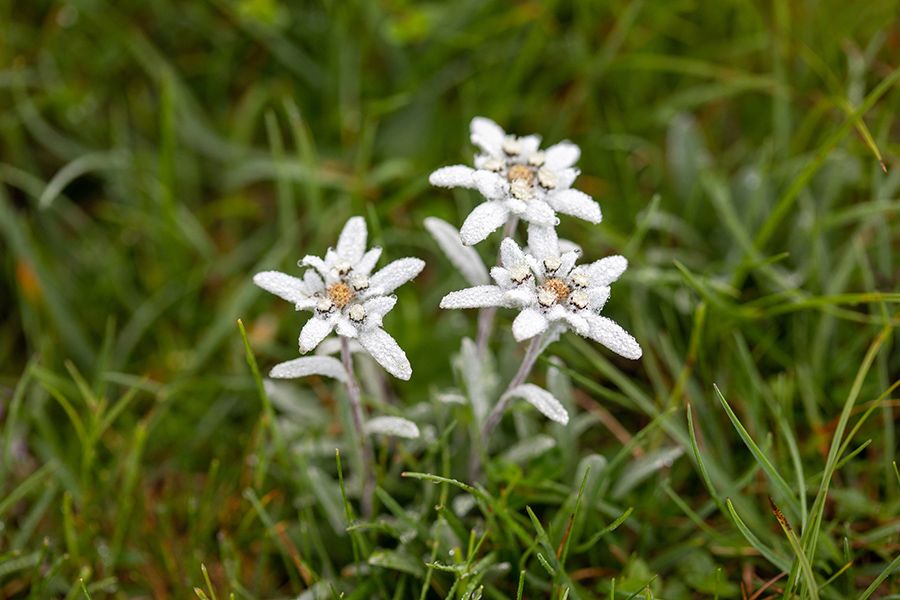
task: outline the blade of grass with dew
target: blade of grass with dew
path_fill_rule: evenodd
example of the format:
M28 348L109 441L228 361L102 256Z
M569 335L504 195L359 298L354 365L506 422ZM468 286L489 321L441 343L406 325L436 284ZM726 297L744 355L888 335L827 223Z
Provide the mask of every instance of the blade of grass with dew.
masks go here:
M618 528L623 523L624 523L634 510L634 507L629 507L623 514L607 526L593 535L587 540L577 547L576 550L579 553L584 553L595 545L605 536Z
M691 445L700 473L702 479L713 500L721 513L726 514L725 506L715 489L701 457L699 447L697 443L693 422L691 405L688 403L686 412Z
M37 490L44 480L55 472L59 465L57 459L51 459L15 488L0 501L0 518L6 513L18 502L29 495L33 491Z
M756 460L772 481L779 489L787 500L793 511L798 515L802 514L799 503L793 491L784 479L767 458L752 439L735 414L722 394L717 385L714 384L714 390L720 402L725 409L728 416L739 435Z
M296 590L301 588L300 580L298 578L298 574L300 570L297 557L292 554L279 535L277 530L278 526L267 512L252 488L246 488L243 493L243 497L249 501L261 521L264 525L269 536L273 540L281 555L284 562L285 569L290 580L291 588Z
M843 436L853 407L862 388L862 385L875 358L884 341L893 331L893 327L885 327L870 345L855 378L850 392L841 413L831 441L829 452L826 461L824 476L810 511L809 522L804 524L801 544L808 561L814 561L816 544L825 509L825 501L835 467L840 457Z
M386 491L381 486L377 486L375 490L376 494L387 510L403 523L411 530L415 531L417 535L424 539L428 538L428 532L424 525L411 517L405 509Z
M190 363L180 375L185 378L189 378L198 372L212 356L229 334L235 321L239 320L239 315L247 310L260 289L248 279L239 285L237 290L224 305L218 309L219 316L202 334L196 344L196 349L192 355ZM280 238L266 255L250 272L257 272L268 269L281 262L288 254L294 241L286 238Z
M32 371L37 362L37 357L32 357L28 362L22 374L19 378L8 405L8 412L6 416L3 431L2 454L3 475L0 479L5 481L12 467L13 455L11 451L14 430L19 421L24 398L32 378Z
M804 469L797 440L789 421L778 414L777 409L765 392L771 389L763 379L747 345L746 339L739 331L735 331L733 337L737 350L737 356L743 370L751 379L755 388L761 392L766 403L770 405L770 410L777 422L783 439L786 441L794 468L797 488L801 522L806 523L808 515Z
M557 557L562 571L565 564L571 542L574 535L572 532L572 527L578 515L578 512L591 468L589 464L585 472L579 491L574 508L568 522L563 539L557 551Z
M720 534L703 520L674 490L667 479L662 485L662 489L677 506L687 515L691 522L721 545L727 544L727 540Z
M133 526L131 517L133 513L135 504L135 491L139 482L141 462L146 446L150 415L146 415L136 426L131 438L130 451L123 459L124 466L121 486L116 493L118 501L116 524L110 548L110 555L114 564L120 559L130 526Z
M767 560L782 571L791 571L791 565L789 561L776 553L762 542L746 525L736 512L730 499L726 499L728 509L728 513L732 518L734 523L748 543L760 553Z
M796 555L796 559L799 563L807 586L807 592L813 600L818 600L819 594L819 588L812 571L811 566L802 548L799 540L783 514L778 508L770 496L769 502L773 511L791 546Z
M900 566L900 555L896 556L876 578L865 591L861 594L857 600L867 600L889 576L895 572Z
M556 555L553 549L548 535L537 517L529 506L526 506L526 511L537 534L537 538L549 557L554 563L553 569L555 574L559 565Z
M818 150L815 157L792 183L772 210L755 237L754 244L760 250L769 240L775 232L776 228L783 220L801 192L806 186L812 177L821 167L825 160L856 124L874 105L900 78L900 69L896 69L888 76L881 81L878 86L868 94L860 107L852 113ZM736 287L742 280L743 273L735 282Z
M265 125L272 158L276 171L275 179L277 194L278 219L281 236L286 237L290 235L295 226L297 218L296 202L292 182L285 176L286 158L283 138L275 111L270 109L265 114Z
M305 205L309 214L309 222L314 223L319 222L322 209L322 195L318 180L317 155L314 141L306 121L292 96L286 95L283 100L283 105L291 127L295 147L299 150L301 160L306 169L307 175L303 181L305 191Z
M237 321L245 351L245 358L257 387L257 391L262 404L266 427L269 431L275 444L276 451L285 468L290 470L297 467L290 458L286 444L278 427L274 409L270 401L261 377L257 362L251 348L245 327L239 318Z
M30 238L31 227L14 212L4 187L0 187L0 231L19 266L32 274L37 282L38 297L29 298L25 300L34 303L44 303L60 336L73 354L73 358L82 366L93 365L96 359L94 351L81 324L81 320L76 318L67 298L54 283L55 279L35 248L35 243Z

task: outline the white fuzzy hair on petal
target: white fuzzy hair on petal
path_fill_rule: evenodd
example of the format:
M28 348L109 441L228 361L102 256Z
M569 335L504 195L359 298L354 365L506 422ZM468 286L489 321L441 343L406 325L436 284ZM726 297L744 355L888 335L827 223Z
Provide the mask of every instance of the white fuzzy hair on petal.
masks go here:
M465 245L470 246L483 241L491 233L504 225L509 216L509 211L504 202L496 201L487 201L477 206L469 215L464 222L460 231L461 240Z
M475 170L469 167L462 165L453 165L438 169L429 175L429 183L438 187L451 188L455 187L474 188L475 184L473 177Z
M277 271L264 271L256 274L253 278L253 282L259 287L295 304L307 299L310 293L307 286L303 280Z
M412 373L411 366L407 357L394 338L378 327L360 331L358 338L359 342L376 361L392 375L402 380L409 380Z
M479 308L494 306L503 306L505 294L503 290L497 286L486 285L484 286L478 286L457 291L447 294L441 301L440 308L446 309Z

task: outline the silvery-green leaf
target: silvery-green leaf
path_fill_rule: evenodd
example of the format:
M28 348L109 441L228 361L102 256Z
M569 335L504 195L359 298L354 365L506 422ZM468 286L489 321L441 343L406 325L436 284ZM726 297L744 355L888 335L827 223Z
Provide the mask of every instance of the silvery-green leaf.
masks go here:
M449 392L442 392L436 394L436 398L441 402L451 404L467 404L467 398L461 394Z
M478 253L473 247L462 244L458 230L447 222L435 217L429 217L424 220L424 225L435 240L448 259L460 272L466 280L473 286L491 284L487 269Z
M290 425L296 431L304 431L326 427L330 416L317 395L306 386L300 387L291 382L265 378L263 382L265 390L273 406L282 414L286 415L285 425Z
M455 497L451 502L452 509L455 514L460 517L464 516L475 507L476 503L474 496L465 493Z
M347 382L347 374L341 362L334 358L326 356L306 356L275 365L270 372L270 377L280 379L297 378L312 375L319 375L334 378L343 382Z
M602 473L606 470L608 463L607 459L603 456L592 452L580 460L577 466L574 481L583 482L587 473L587 480L584 487L584 498L591 498L597 495ZM588 475L588 468L590 470Z
M526 383L511 390L504 395L504 398L516 397L524 399L530 403L542 413L550 419L565 425L569 422L569 417L568 413L559 401L549 392L536 385Z
M382 416L369 420L364 427L365 431L370 434L376 434L387 435L411 439L418 438L420 434L419 430L415 423L404 418L388 416Z
M503 458L511 462L519 464L523 464L542 455L556 446L556 442L551 436L544 434L538 434L538 435L519 441L511 447L504 453Z
M470 338L463 338L461 347L460 360L463 377L476 421L480 424L487 415L489 408L485 384L484 362L479 354L476 344Z
M688 113L677 113L671 119L667 133L666 142L666 155L668 167L678 193L684 200L688 197L696 184L700 173L708 166L711 160L695 118Z
M547 371L547 387L550 392L565 405L571 405L572 401L572 385L570 377L556 366L565 367L563 362L558 356L552 356L549 360L551 364Z
M311 486L311 490L318 501L319 505L323 507L329 522L335 533L340 536L346 535L346 518L343 499L340 488L336 480L314 466L309 466L307 473ZM333 449L331 453L333 459L334 453Z
M638 459L632 461L631 465L618 480L611 493L613 499L620 499L628 492L661 468L672 466L673 462L685 452L681 446L676 447L666 448L650 452Z

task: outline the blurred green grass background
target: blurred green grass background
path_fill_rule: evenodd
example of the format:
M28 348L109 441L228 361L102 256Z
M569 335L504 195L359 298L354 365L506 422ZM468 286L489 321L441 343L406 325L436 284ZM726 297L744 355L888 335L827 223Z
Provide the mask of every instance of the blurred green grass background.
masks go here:
M686 456L601 503L612 516L636 506L629 531L578 559L587 584L574 594L608 595L610 578L660 575L658 592L672 598L713 596L719 566L735 597L739 580L755 587L778 572L722 542L737 531L712 502L692 462L683 408L688 403L717 465L711 476L758 535L769 534L793 557L764 500L772 492L711 390L715 381L752 435L793 484L820 473L847 396L871 403L900 375L893 339L898 281L897 58L900 54L900 5L890 1L475 2L212 0L0 1L0 311L0 398L4 407L2 493L11 499L0 536L0 552L20 550L18 567L0 567L0 596L25 597L34 589L42 539L49 538L48 561L69 554L56 573L44 571L48 594L82 593L71 585L79 575L95 582L98 597L183 597L201 581L200 562L211 567L215 584L251 597L289 597L304 589L289 561L280 562L276 536L256 519L242 491L255 488L290 531L323 553L309 562L335 578L352 559L345 537L326 559L335 531L314 534L322 499L308 491L291 498L291 473L255 471L246 458L268 453L267 431L235 323L243 318L262 368L294 356L302 317L251 284L251 274L269 267L297 274L296 259L325 251L350 215L363 214L387 259L418 255L429 264L418 280L398 290L399 302L385 324L413 360L413 380L393 384L403 406L427 399L434 388L455 383L449 360L475 319L436 309L441 296L464 285L423 230L422 219L433 214L458 225L479 200L473 192L432 189L426 178L435 167L472 161L467 124L474 115L491 117L512 133L540 133L548 144L568 138L582 147L578 186L600 202L605 219L598 228L564 217L560 233L582 245L586 261L621 252L632 264L605 311L637 336L646 351L641 363L623 362L576 338L553 347L574 371L581 411L605 409L631 436L672 406L679 409L661 430L648 430L629 461L678 441ZM889 396L852 443L874 440L837 475L822 528L829 539L815 564L824 582L852 554L859 564L822 593L855 599L897 553L900 494L895 468L897 406ZM557 461L531 463L524 476L537 491L511 503L521 512L563 486L578 488L578 463L592 451L612 458L623 442L598 428L585 431ZM137 391L89 445L77 433L73 412L88 431L134 385ZM389 484L427 519L436 499L394 481ZM515 598L514 574L490 594ZM331 392L317 384L308 395L329 405ZM326 422L312 437L327 447L331 433ZM865 355L880 334L883 342L866 368ZM490 265L496 239L479 249ZM323 450L320 468L334 470L333 457ZM898 594L895 579L877 593ZM391 596L377 577L376 595Z

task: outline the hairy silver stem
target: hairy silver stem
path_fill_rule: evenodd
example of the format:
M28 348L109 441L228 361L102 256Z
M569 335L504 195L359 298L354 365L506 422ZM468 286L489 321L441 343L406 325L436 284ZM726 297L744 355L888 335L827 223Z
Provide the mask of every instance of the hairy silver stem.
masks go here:
M524 383L532 370L540 353L541 345L544 334L532 338L519 369L515 376L511 381L498 402L494 407L485 422L481 435L482 449L487 452L490 435L499 423L510 404L509 392Z
M478 355L482 358L487 349L497 310L496 306L481 308L478 313L477 347ZM519 219L517 215L511 215L504 227L501 240L513 236ZM498 266L503 266L499 251L498 249L497 262Z
M348 338L339 335L341 342L341 356L343 364L348 376L347 387L354 427L362 445L363 487L361 502L361 512L364 518L371 517L375 483L373 468L374 462L374 457L368 437L364 432L360 390L354 374L353 361Z

